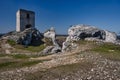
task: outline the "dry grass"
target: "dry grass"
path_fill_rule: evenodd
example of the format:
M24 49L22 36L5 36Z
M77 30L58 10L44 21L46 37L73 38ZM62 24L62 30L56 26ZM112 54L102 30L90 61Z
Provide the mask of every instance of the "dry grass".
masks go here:
M83 62L79 63L71 64L63 65L59 66L48 69L44 71L39 71L31 74L27 74L26 77L27 80L53 80L57 78L57 79L61 79L63 77L67 76L71 76L72 75L73 77L76 72L77 74L77 71L84 70L86 72L90 70L94 65L90 62Z
M115 60L120 61L120 45L116 45L111 43L103 43L105 44L98 45L94 47L91 51L93 51L99 53L104 57L111 60Z

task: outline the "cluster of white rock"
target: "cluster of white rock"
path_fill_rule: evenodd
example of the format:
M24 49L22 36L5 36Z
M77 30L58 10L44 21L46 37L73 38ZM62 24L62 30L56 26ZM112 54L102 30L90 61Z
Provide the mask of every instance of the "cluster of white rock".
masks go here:
M106 35L105 40L107 42L116 43L117 41L117 37L116 33L105 30Z
M43 54L50 53L57 53L61 51L61 47L59 45L56 40L56 39L55 35L56 37L55 29L52 27L44 33L44 37L46 38L50 38L52 40L53 46L47 46L42 52Z
M105 30L102 30L97 28L93 26L87 25L73 25L72 27L68 29L69 39L72 40L76 40L89 38L92 39L92 38L102 40L106 42L110 42L115 43L117 39L117 37L116 33Z
M109 42L117 44L120 44L120 41L116 39L118 38L117 37L116 33L105 30L102 30L97 28L93 26L87 25L74 25L72 26L68 29L68 36L64 42L63 41L62 47L60 46L56 40L56 33L54 28L52 27L48 30L42 35L38 30L34 28L35 29L31 28L25 29L24 31L18 32L11 32L1 37L1 39L8 38L6 39L10 39L14 41L19 44L21 44L27 46L30 44L37 44L42 43L42 39L44 35L45 38L50 38L52 41L53 45L52 46L48 46L41 52L45 54L48 53L56 53L60 52L71 51L73 49L77 48L77 44L75 43L74 42L74 41L78 41L82 39L82 40L95 41L105 42Z
M62 50L56 41L55 38L55 32L54 28L52 28L46 32L44 33L44 37L49 38L51 38L54 45L54 48L49 46L48 45L47 50L52 48L54 51L52 52L55 52L55 50L61 50L62 52L69 51L73 49L77 48L77 44L73 42L75 41L78 41L82 39L83 40L93 41L108 42L112 43L119 44L119 40L118 42L116 33L105 30L102 30L95 27L94 26L86 25L80 24L82 25L75 25L71 26L68 30L68 36L65 41L66 42L63 42L62 46Z
M94 26L86 25L80 24L82 25L75 25L71 26L68 30L68 35L69 35L66 40L67 41L63 42L62 52L63 50L63 52L67 50L70 45L73 49L74 48L78 46L77 45L71 42L76 41L77 41L81 39L83 40L94 41L111 42L110 43L120 44L119 43L118 39L117 41L117 37L116 33L105 30L102 30L95 27Z

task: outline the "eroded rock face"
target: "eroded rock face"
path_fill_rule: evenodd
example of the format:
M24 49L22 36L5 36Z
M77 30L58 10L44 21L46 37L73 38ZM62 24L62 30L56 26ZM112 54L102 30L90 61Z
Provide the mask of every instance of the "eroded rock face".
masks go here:
M95 37L99 39L105 39L105 34L104 30L101 30L93 26L85 25L75 25L73 26L68 29L68 33L71 38L71 39L75 40L76 38L76 40L83 39L90 37Z
M44 34L44 37L54 39L55 37L55 33L56 35L55 30L52 26L51 28L47 30Z
M106 35L105 40L106 42L110 42L115 43L117 39L117 37L116 33L108 31L105 31Z
M44 37L46 38L50 38L52 40L53 46L50 46L49 48L49 46L44 49L43 51L44 55L46 51L47 54L49 50L49 53L56 53L61 52L61 48L57 42L55 36L56 35L55 30L52 26L51 28L44 33Z
M72 41L76 40L77 41L81 39L92 40L93 40L93 39L98 41L99 39L101 41L102 40L106 42L108 42L115 43L117 39L117 37L116 33L105 30L102 30L97 28L93 26L85 25L75 25L73 26L68 29L69 39L67 40L74 40Z
M42 52L41 50L41 54L49 54L52 50L54 47L55 46L47 46Z
M83 40L94 41L105 42L109 42L117 44L120 44L119 40L118 42L117 40L117 36L116 33L104 30L99 29L93 26L87 25L75 25L71 26L68 30L68 35L70 36L67 37L65 42L63 42L62 52L63 52L70 49L71 48L75 47L72 45L74 41L77 41L81 39ZM76 45L75 43L74 45Z
M3 36L2 35L2 39L9 39L14 41L18 44L26 45L26 46L30 44L34 45L38 45L42 43L41 39L43 38L41 33L35 28L33 29L34 28L29 28L27 29L23 30L25 31L17 32L10 32Z

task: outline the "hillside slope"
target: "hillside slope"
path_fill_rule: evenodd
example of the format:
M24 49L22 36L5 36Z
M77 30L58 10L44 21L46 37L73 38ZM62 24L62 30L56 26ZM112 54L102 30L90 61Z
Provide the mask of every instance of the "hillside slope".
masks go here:
M44 56L39 57L27 56L25 58L25 55L20 57L21 56L14 57L16 56L5 55L1 56L0 59L5 61L0 63L0 79L7 80L11 79L24 80L119 80L120 78L120 46L115 45L108 43L100 43L84 41L78 41L79 47L74 50L68 52L55 54ZM14 62L17 60L17 63L13 63L5 64L5 63L8 63L10 60ZM26 63L21 62L23 61L26 61ZM3 64L4 62L4 65L1 66L2 63ZM17 65L19 66L15 66L15 64Z

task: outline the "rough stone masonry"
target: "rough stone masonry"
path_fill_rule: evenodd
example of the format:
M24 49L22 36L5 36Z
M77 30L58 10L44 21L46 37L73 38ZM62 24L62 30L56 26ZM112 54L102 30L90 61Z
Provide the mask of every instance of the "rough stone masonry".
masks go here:
M35 26L35 12L22 9L19 9L16 14L16 31L18 32L23 31L27 28L34 28Z

